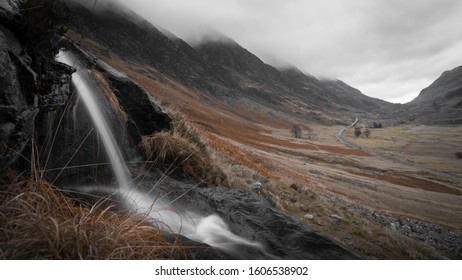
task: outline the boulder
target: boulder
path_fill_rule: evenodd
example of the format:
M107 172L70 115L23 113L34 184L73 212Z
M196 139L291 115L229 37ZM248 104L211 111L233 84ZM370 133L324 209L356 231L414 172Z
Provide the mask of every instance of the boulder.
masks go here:
M97 65L100 71L102 71L110 83L111 88L117 97L124 110L135 124L139 131L140 135L150 135L152 133L170 129L171 121L170 117L157 103L151 95L147 92L138 84L123 74L114 69L102 61L98 61Z

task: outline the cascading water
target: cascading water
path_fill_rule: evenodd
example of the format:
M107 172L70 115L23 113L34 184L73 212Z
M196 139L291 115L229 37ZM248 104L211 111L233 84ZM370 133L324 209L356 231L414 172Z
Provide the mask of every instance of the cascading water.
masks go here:
M68 65L70 65L76 68L77 72L73 74L72 81L80 97L83 101L104 144L104 148L109 159L115 176L117 180L117 185L123 190L129 189L129 173L124 163L122 155L116 143L105 118L103 116L92 94L94 86L88 82L90 78L88 73L75 56L68 52L60 52L58 56L57 60Z
M95 92L99 90L90 76L86 67L79 61L78 57L70 52L63 51L58 54L57 60L61 62L76 68L77 72L73 74L72 81L79 95L86 107L101 138L107 156L110 161L113 172L117 181L118 192L122 199L125 207L129 210L139 214L148 216L157 221L161 221L157 225L161 228L181 234L195 241L202 242L229 252L233 252L244 246L265 254L262 246L258 243L247 240L231 232L225 222L217 215L201 216L190 211L177 212L166 202L161 199L154 198L149 194L138 190L132 186L129 172L122 155L109 126L100 109L94 97Z

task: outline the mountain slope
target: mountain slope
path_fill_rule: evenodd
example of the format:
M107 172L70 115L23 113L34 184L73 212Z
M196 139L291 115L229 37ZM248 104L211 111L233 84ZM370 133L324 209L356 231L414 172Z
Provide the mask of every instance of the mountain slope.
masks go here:
M412 112L414 121L416 122L428 124L462 124L462 65L451 70L445 72L428 87L422 90L418 97L406 105L406 108Z
M339 80L333 81L319 80L310 75L306 75L294 67L289 69L279 70L263 62L257 57L230 39L220 41L209 41L204 43L196 48L198 52L211 69L221 76L233 81L241 86L241 90L250 95L259 96L266 101L270 100L289 101L295 98L308 108L313 107L330 113L335 116L335 110L349 111L357 113L376 110L383 107L392 106L390 103L369 97Z
M392 104L365 96L357 90L339 81L321 81L296 69L279 70L263 62L256 56L232 40L223 36L219 40L215 38L204 42L194 48L182 40L169 33L165 35L150 23L138 19L131 19L120 13L108 10L93 13L83 6L73 3L72 10L75 15L71 28L75 32L98 43L105 48L102 52L112 51L124 59L131 60L151 67L190 88L218 98L222 102L232 106L237 104L252 108L259 107L263 114L277 112L299 121L315 121L325 123L348 122L354 114L366 116L379 111L386 112Z
M73 15L71 25L71 29L77 31L83 36L87 37L100 43L107 49L119 54L124 58L134 60L144 64L151 65L160 71L169 75L187 84L191 80L199 79L206 76L204 67L197 61L155 27L147 22L129 18L117 11L107 10L92 12L85 7L71 0L70 5Z

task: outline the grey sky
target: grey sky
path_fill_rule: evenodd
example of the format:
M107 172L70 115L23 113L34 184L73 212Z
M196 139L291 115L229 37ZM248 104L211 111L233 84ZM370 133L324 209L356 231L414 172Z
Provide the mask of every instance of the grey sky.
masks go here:
M429 85L444 71L462 65L462 1L457 0L246 0L131 0L120 1L153 23L164 28L191 43L195 43L210 30L216 30L231 38L267 62L274 64L290 63L304 71L319 77L338 78L359 89L365 94L394 102L410 101L425 87Z

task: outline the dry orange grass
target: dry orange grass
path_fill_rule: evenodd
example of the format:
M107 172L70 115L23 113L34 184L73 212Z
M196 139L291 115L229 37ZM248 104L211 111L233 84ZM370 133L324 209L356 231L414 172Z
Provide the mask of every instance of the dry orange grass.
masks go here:
M174 135L169 132L159 132L161 133L156 133L149 136L143 136L142 140L139 146L146 156L148 160L153 161L160 164L173 165L179 166L187 173L194 176L201 177L206 171L206 163L199 150L197 147L178 135Z
M269 169L265 165L256 162L257 156L251 153L247 153L242 150L229 142L212 134L205 134L203 135L207 140L208 144L214 149L224 154L238 163L246 166L258 172L263 176L269 178L276 178L276 175Z
M143 136L139 147L144 153L148 161L168 166L179 167L185 173L201 181L214 185L218 185L223 183L226 181L226 177L222 171L216 166L212 165L207 154L203 152L195 145L177 134L172 134L168 132L161 132L147 136Z
M91 207L80 203L62 194L47 182L16 178L10 174L1 181L0 204L0 259L150 259L172 259L185 258L185 250L178 244L172 244L164 239L164 233L150 226L144 218L130 215L113 210L111 206L105 207L100 203Z
M119 119L122 123L126 123L128 118L126 113L122 108L117 97L115 95L109 85L107 81L101 73L94 70L91 73L93 78L98 82L98 84L107 98L113 110L116 112Z

